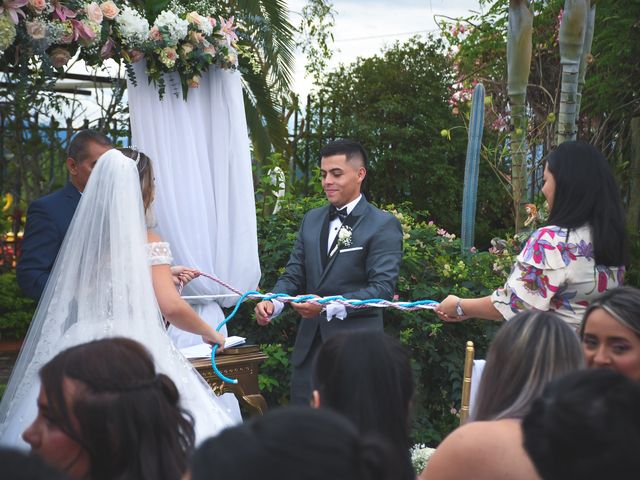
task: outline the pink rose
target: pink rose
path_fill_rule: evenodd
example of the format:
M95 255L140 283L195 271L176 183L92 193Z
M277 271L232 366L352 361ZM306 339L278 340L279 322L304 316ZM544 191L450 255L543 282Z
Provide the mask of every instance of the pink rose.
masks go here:
M200 44L204 42L204 36L201 32L191 31L189 34L189 38L195 45Z
M100 4L101 9L104 17L110 20L112 20L118 15L120 11L113 1L109 0Z
M131 60L132 63L136 63L144 58L144 53L138 50L131 50L129 53Z
M46 0L29 0L29 3L30 7L38 13L41 13L46 7Z
M89 20L98 24L101 24L103 20L103 13L101 8L96 2L92 2L85 9L87 17Z
M162 36L157 26L154 26L150 29L149 34L149 38L155 41L160 41L162 40Z
M213 28L215 28L217 24L217 22L215 18L211 17L207 17L207 19Z
M26 21L26 30L30 37L36 40L43 39L46 34L46 27L44 23L37 21Z
M69 51L63 48L55 48L49 55L54 68L60 68L66 65L69 61L71 57Z
M204 48L204 53L209 55L212 57L214 57L216 53L216 50L214 46L213 45L209 45Z

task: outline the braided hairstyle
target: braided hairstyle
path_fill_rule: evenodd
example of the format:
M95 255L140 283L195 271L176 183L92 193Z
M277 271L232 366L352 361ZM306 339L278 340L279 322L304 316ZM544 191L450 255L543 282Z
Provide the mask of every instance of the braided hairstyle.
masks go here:
M152 358L146 349L134 340L116 337L94 341L69 348L56 356L41 369L40 376L52 421L88 453L90 460L90 479L95 480L110 479L179 480L186 470L188 456L193 449L195 438L192 417L179 407L179 394L173 381L164 374L157 374ZM71 400L64 386L69 381L75 383Z

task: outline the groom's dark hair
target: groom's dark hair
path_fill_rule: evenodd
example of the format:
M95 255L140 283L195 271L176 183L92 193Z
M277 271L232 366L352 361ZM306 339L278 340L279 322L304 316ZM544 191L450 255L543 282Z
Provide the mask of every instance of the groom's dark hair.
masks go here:
M95 143L107 147L112 145L111 139L106 135L101 132L94 130L86 129L78 132L73 136L69 144L68 151L68 157L73 158L76 163L84 162L88 154L89 143Z
M348 161L357 160L361 160L365 168L368 168L368 158L366 152L360 143L347 139L341 139L330 142L321 149L319 163L322 158L337 155L345 155Z

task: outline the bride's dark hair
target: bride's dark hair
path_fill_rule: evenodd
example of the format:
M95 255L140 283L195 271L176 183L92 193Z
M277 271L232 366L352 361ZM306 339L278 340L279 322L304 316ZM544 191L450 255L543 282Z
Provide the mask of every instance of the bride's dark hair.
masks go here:
M122 154L135 161L139 175L142 193L144 210L147 211L153 200L154 184L154 180L152 164L150 158L142 152L133 148L118 148Z
M134 340L116 337L91 342L72 347L58 354L41 369L40 376L48 404L49 413L53 422L86 450L90 459L90 479L95 480L109 479L178 480L186 471L188 458L193 449L195 438L192 417L179 407L179 394L173 381L165 375L156 373L152 358L145 348ZM65 396L65 380L71 380L78 385L70 402Z

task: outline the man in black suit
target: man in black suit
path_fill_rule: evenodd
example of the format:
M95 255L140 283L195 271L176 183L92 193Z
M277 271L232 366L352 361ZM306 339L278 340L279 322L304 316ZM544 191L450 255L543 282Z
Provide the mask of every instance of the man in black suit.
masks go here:
M356 141L340 140L329 144L321 150L321 165L322 183L329 205L309 211L304 217L292 253L284 271L271 292L293 295L310 294L321 296L341 295L349 299L392 299L399 271L402 254L402 231L399 221L391 214L384 212L369 204L361 193L362 183L366 175L367 159L364 149ZM311 396L311 367L316 352L324 341L340 332L358 330L383 330L382 309L373 307L365 309L348 309L336 303L325 308L311 303L290 303L302 318L299 324L292 357L291 403L308 404ZM271 318L281 312L283 306L280 301L261 301L255 308L256 321L261 325L267 325Z
M38 301L42 294L55 260L90 174L100 156L113 147L109 138L100 132L89 130L84 130L77 133L70 141L66 163L70 179L63 188L32 202L28 209L24 236L16 272L18 284L24 294Z

